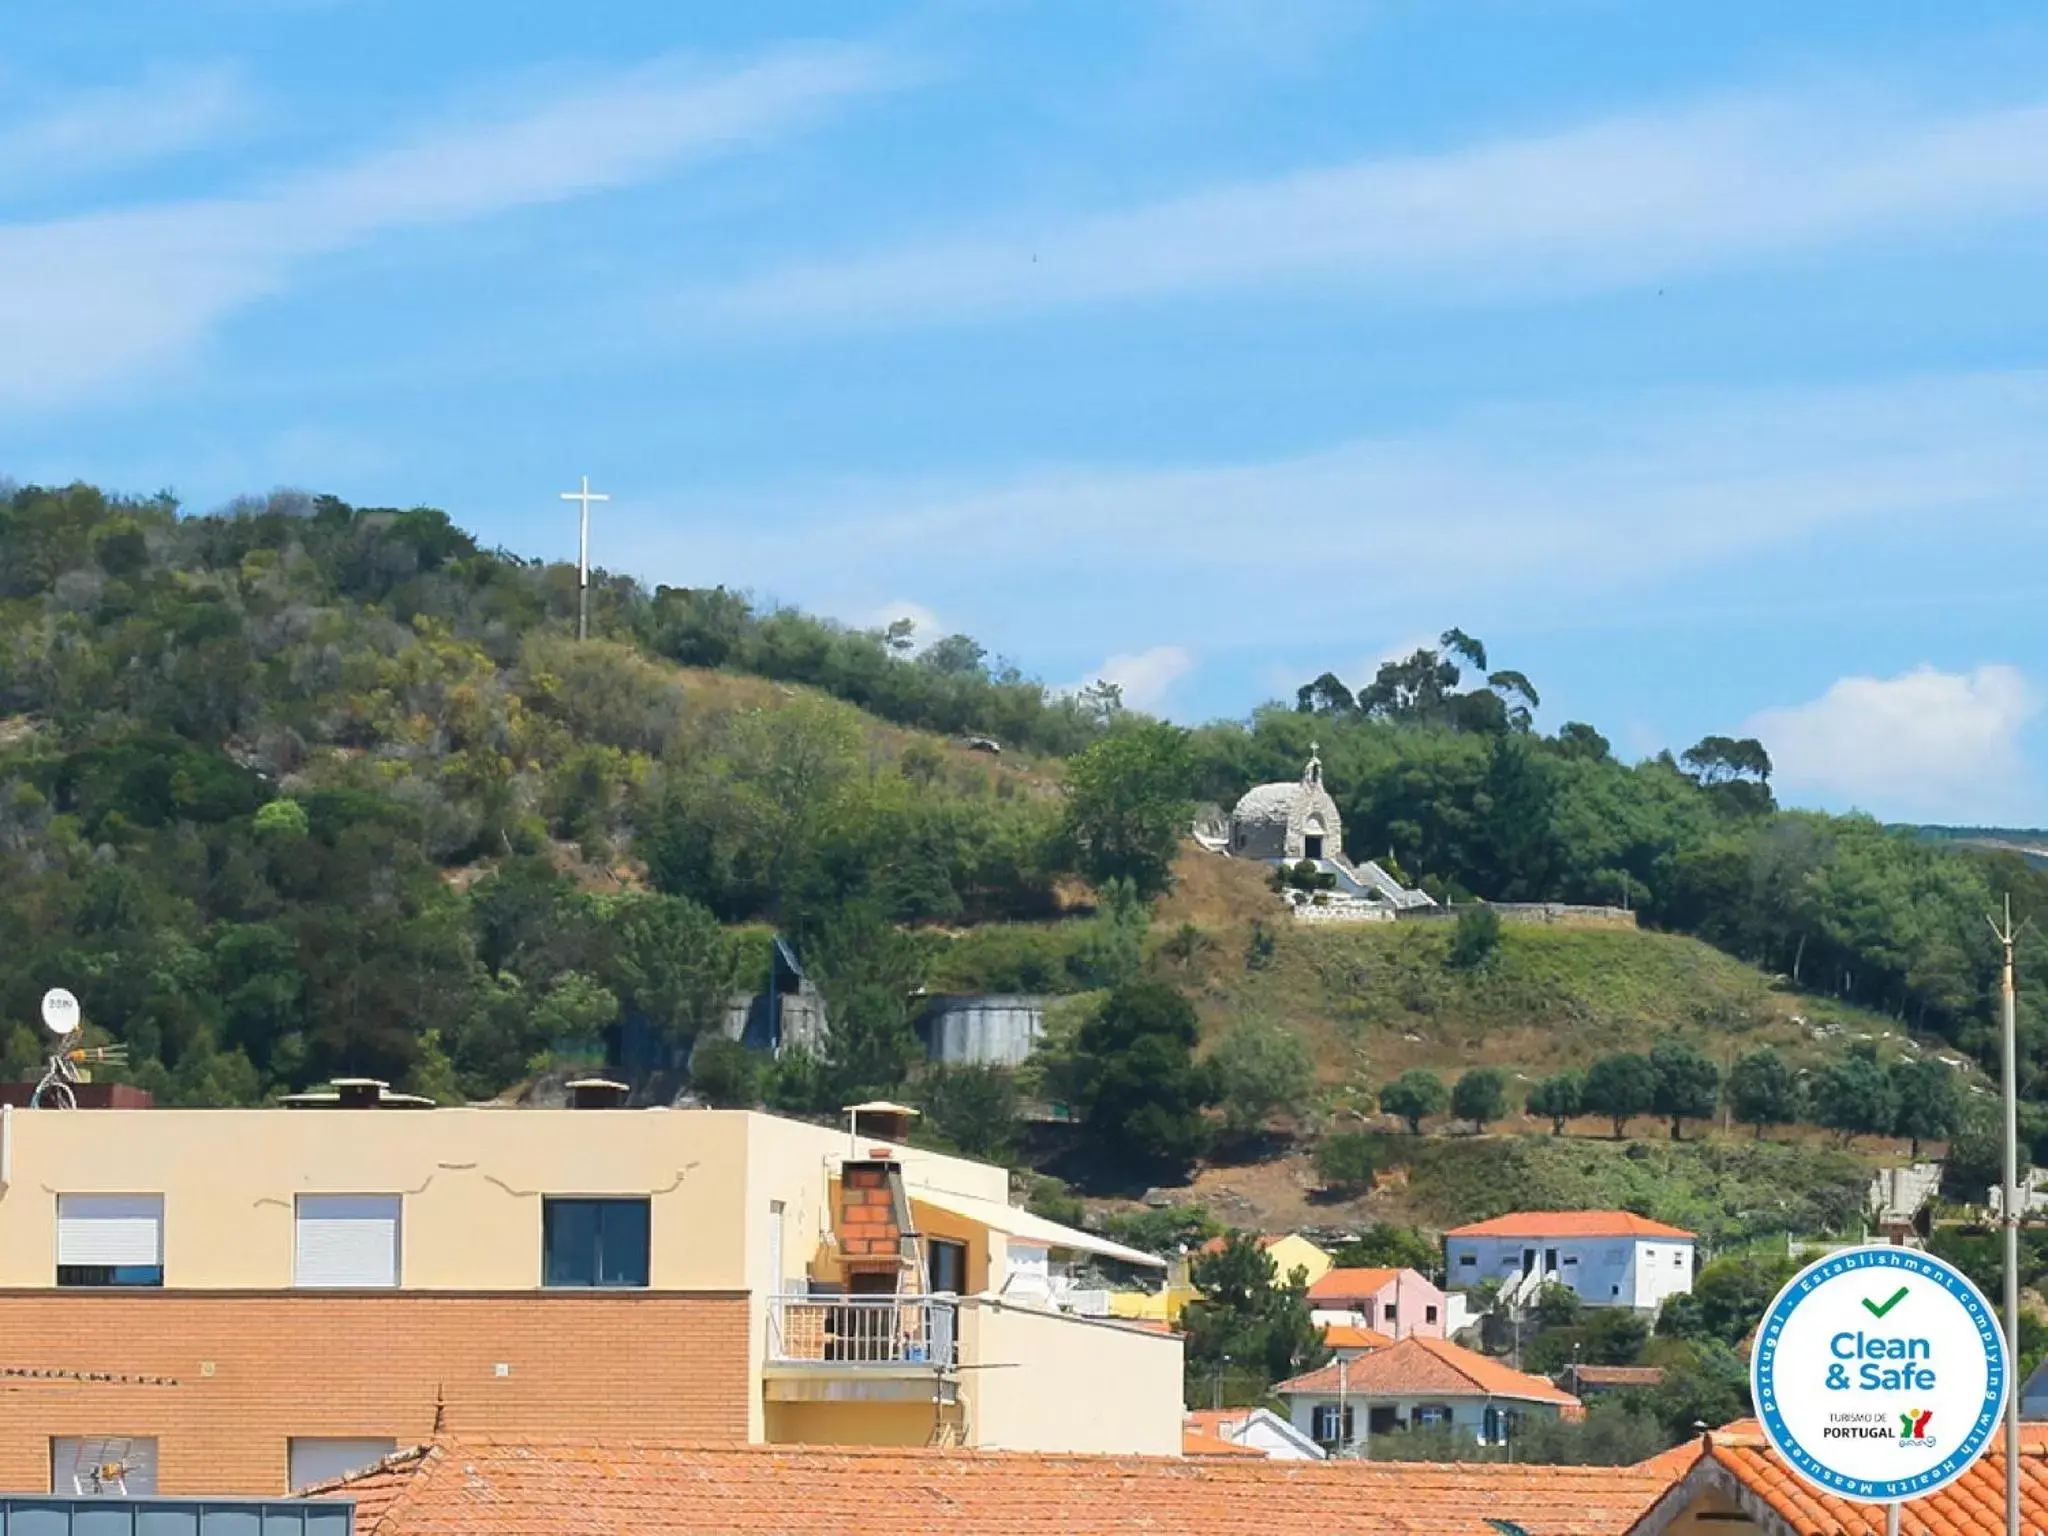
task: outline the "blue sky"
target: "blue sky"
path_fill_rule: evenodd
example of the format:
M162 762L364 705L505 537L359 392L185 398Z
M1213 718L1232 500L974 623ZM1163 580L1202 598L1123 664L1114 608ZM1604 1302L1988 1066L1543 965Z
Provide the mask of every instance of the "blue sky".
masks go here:
M2048 375L2048 20L2036 6L1536 0L1124 0L739 6L455 0L96 0L92 6L9 7L0 22L0 476L175 491L194 510L287 484L367 503L432 504L522 553L574 554L574 513L555 498L585 472L602 491L594 558L658 582L732 585L864 624L909 611L933 634L963 629L1053 683L1117 677L1133 701L1185 720L1237 715L1328 668L1358 683L1381 656L1457 623L1539 684L1545 727L1587 718L1632 756L1722 730L1762 734L1788 800L1915 819L2047 823Z

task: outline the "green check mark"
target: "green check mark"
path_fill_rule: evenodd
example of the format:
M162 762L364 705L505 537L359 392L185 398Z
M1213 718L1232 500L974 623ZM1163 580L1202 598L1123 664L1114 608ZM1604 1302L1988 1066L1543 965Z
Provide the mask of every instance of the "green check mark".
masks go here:
M1909 1287L1902 1285L1886 1300L1881 1305L1865 1297L1861 1303L1874 1317L1881 1319L1909 1294Z

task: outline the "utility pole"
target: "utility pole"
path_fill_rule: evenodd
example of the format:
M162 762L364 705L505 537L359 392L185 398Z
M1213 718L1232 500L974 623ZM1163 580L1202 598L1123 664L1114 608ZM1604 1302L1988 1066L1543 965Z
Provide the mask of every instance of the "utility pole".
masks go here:
M2009 1372L2017 1368L2019 1307L2018 1240L2021 1206L2017 1168L2016 1009L2014 966L2015 932L2009 894L2005 897L2003 921L1990 920L2002 948L2001 1009L2001 1048L2004 1125L2004 1159L2001 1216L2003 1230L2004 1294L2003 1318ZM2017 1383L2008 1380L2005 1419L2005 1529L2008 1536L2020 1536L2020 1396Z
M589 490L589 477L585 474L581 479L579 492L559 493L562 500L580 502L578 640L587 639L587 591L589 567L588 556L590 503L595 502L609 502L609 494L593 493Z

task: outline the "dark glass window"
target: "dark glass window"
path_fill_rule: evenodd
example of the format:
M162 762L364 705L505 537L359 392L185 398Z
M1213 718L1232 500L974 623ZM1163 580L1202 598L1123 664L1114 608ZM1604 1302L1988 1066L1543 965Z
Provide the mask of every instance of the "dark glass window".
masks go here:
M965 1244L948 1240L934 1239L929 1243L928 1288L935 1293L963 1294L967 1291L966 1276L967 1249Z
M543 1285L547 1287L645 1287L649 1285L649 1202L643 1198L548 1198L543 1201Z
M163 1267L159 1265L59 1265L57 1269L57 1284L61 1287L161 1287L163 1283Z

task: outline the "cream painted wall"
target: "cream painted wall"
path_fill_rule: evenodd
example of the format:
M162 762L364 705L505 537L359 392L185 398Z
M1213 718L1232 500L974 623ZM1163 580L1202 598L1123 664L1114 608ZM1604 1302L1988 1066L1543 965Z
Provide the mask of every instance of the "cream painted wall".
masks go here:
M1179 1337L1108 1320L1087 1319L1030 1308L979 1302L962 1307L962 1362L975 1368L961 1373L969 1443L981 1448L1025 1451L1181 1455L1182 1443L1182 1344Z
M0 1286L45 1287L54 1284L56 1200L61 1193L161 1193L164 1198L165 1284L173 1288L290 1288L295 1196L313 1193L401 1193L401 1285L421 1289L527 1289L540 1285L542 1195L645 1195L650 1199L650 1285L657 1289L763 1290L767 1283L770 1201L785 1203L784 1267L800 1276L827 1222L827 1177L848 1148L844 1133L750 1112L443 1109L428 1111L257 1110L15 1111L4 1116L6 1188L0 1192ZM1008 1175L1000 1168L904 1149L905 1182L1003 1199Z

